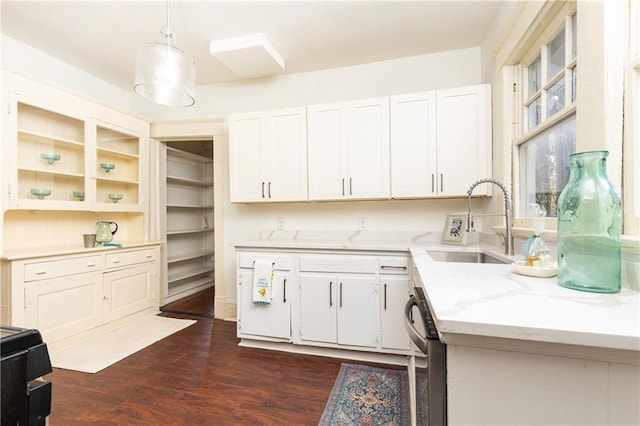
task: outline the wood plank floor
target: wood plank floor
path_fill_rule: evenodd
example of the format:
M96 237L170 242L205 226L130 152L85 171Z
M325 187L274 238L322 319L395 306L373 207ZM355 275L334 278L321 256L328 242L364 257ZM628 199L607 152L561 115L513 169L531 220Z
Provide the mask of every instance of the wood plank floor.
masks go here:
M170 313L189 314L195 316L201 316L210 318L214 318L214 286L165 305L160 308L161 311Z
M54 368L53 373L45 377L53 383L52 412L49 418L50 425L304 425L318 425L342 360L239 347L236 335L236 323L200 317L195 324L148 347L96 374L90 374ZM173 314L162 314L166 316L181 317Z

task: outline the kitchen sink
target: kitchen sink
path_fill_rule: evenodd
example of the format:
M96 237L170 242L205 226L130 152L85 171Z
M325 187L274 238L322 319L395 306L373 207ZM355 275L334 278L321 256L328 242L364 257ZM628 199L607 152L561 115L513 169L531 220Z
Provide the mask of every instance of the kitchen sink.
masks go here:
M443 262L473 263L483 263L502 264L511 263L511 261L494 256L493 255L481 252L462 252L440 251L426 251L433 260Z

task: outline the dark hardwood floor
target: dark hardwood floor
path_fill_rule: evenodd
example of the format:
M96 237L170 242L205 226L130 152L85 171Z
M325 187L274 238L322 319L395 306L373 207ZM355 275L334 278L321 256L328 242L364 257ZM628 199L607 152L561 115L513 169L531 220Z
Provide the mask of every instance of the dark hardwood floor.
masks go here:
M52 411L49 419L50 425L128 425L133 424L156 425L318 425L342 360L239 347L236 335L236 323L200 317L195 324L162 340L95 374L90 374L54 368L53 373L45 377L53 383ZM166 316L181 317L174 314L161 314Z
M161 312L180 314L185 314L195 316L200 316L210 318L214 318L214 286L189 296L183 298L165 305L160 308Z

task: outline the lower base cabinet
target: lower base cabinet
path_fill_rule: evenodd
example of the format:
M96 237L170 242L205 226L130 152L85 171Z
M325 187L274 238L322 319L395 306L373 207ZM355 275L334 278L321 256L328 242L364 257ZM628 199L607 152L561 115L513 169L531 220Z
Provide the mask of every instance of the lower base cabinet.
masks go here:
M238 337L244 339L286 342L299 345L383 353L409 355L414 353L414 348L404 328L403 310L410 293L408 271L408 255L380 256L376 254L344 254L296 252L245 250L239 249L237 254L238 262ZM253 303L253 262L259 258L273 260L274 270L273 299L269 305L257 305Z
M9 279L1 285L11 287L2 293L10 295L9 299L2 302L2 323L13 326L38 329L48 344L85 332L145 310L152 312L158 309L159 275L159 246L153 246L136 249L115 249L102 252L94 252L91 256L81 255L52 256L11 261L2 264L9 270Z
M291 287L290 256L263 254L247 254L243 253L238 256L238 306L237 323L238 337L260 337L291 342ZM254 270L254 262L262 257L273 264L273 271L272 298L269 304L257 304L253 302Z

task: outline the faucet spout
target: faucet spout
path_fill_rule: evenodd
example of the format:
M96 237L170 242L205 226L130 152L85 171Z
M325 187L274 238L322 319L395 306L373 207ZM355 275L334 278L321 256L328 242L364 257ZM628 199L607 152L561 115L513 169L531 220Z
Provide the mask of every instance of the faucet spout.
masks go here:
M512 231L511 203L508 191L502 183L492 178L485 178L477 181L472 184L467 192L468 200L467 231L468 232L474 232L471 198L473 191L478 185L485 183L491 183L497 186L502 190L504 197L504 210L506 233L504 237L505 253L507 255L514 256L514 243Z

